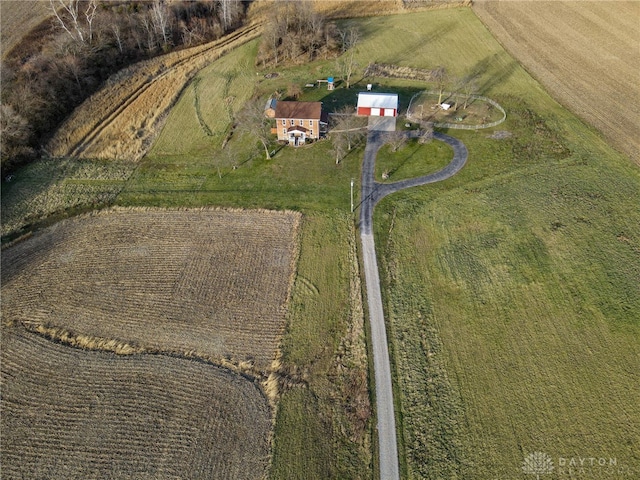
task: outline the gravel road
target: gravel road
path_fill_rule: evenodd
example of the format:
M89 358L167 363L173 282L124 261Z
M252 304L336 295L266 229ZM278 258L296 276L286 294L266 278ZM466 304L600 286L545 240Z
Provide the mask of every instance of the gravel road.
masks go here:
M375 376L376 405L380 476L381 480L399 480L399 470L392 383L387 340L379 277L372 226L373 216L373 209L376 203L389 194L407 188L441 181L451 177L461 169L466 162L468 154L465 146L461 141L441 133L434 133L434 138L453 146L454 157L446 167L435 173L412 179L389 183L379 183L374 180L375 159L379 149L384 143L384 132L373 129L369 130L364 156L362 179L362 189L360 209L360 227L364 268L371 328L371 337ZM407 136L411 137L416 136L418 132L408 131Z

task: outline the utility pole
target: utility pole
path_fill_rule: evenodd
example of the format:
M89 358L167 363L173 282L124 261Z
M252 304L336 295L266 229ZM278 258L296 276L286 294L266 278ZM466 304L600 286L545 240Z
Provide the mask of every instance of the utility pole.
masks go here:
M353 197L354 185L354 180L355 179L351 178L351 184L350 182L351 187L350 192L351 190L351 213L353 213L354 209L354 201Z

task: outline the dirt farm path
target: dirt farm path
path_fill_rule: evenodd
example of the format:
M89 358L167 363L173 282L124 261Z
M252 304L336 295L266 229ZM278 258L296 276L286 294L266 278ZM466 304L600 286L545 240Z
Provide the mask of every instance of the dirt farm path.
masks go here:
M370 124L363 164L360 218L360 227L368 306L370 314L371 336L375 377L376 404L380 478L386 480L399 480L399 468L391 372L379 277L372 226L373 209L376 203L385 196L403 189L445 180L458 172L466 162L468 154L466 147L461 141L442 133L434 133L434 138L450 145L454 151L454 156L451 162L440 171L424 176L392 183L379 183L374 180L375 159L378 151L385 142L383 132L372 129ZM417 136L417 131L406 132L408 137Z

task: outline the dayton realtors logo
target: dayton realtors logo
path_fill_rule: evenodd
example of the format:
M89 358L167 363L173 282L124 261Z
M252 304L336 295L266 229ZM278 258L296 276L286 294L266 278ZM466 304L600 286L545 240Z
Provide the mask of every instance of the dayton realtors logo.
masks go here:
M613 457L596 457L592 456L584 457L580 456L570 457L557 456L555 463L551 456L543 452L538 451L529 454L525 457L522 466L522 471L528 475L535 475L535 480L544 480L543 475L552 474L554 475L548 479L555 478L603 478L615 477L617 478L621 476L639 478L640 469L624 465L619 464L617 458Z
M525 474L529 474L536 475L536 480L540 480L540 475L548 474L552 473L554 469L554 465L551 457L545 453L541 452L534 452L525 457L523 464L522 469Z

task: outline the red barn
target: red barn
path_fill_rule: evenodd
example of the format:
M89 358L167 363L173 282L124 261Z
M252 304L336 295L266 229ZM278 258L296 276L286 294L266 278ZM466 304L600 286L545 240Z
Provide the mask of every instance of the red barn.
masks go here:
M357 111L357 115L368 116L383 116L396 117L398 114L398 94L383 93L362 92L358 94Z

